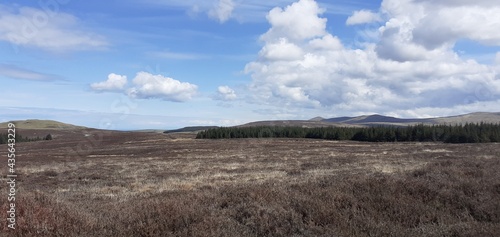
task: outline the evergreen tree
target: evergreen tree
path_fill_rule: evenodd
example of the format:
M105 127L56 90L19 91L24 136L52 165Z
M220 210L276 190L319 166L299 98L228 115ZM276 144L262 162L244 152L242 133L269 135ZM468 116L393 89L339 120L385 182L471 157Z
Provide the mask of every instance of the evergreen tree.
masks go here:
M53 139L51 134L49 133L45 138L44 140L52 140Z
M404 142L413 141L428 142L432 141L454 143L498 142L500 141L500 124L483 124L447 125L436 125L428 126L421 124L415 126L401 127L382 126L378 127L363 128L337 127L306 128L300 127L274 127L270 126L250 127L236 127L230 128L224 127L208 129L197 134L197 138L219 139L242 138L269 138L273 137L282 138L306 138L336 140L348 140L378 142ZM20 140L25 139L19 136Z

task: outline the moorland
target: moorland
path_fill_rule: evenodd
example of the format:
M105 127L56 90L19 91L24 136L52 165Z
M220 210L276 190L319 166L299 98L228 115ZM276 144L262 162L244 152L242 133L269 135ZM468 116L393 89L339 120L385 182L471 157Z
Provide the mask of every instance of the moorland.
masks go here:
M16 201L18 227L13 231L2 225L2 232L12 236L498 236L500 229L500 149L499 143L461 144L450 144L438 142L382 142L378 143L294 138L195 139L196 133L158 133L110 131L76 127L67 127L63 129L46 128L42 129L25 128L16 131L24 136L44 136L50 133L53 139L16 144L18 181ZM7 165L0 171L2 181L0 193L7 193L6 177ZM0 199L0 209L7 210L7 197ZM7 164L7 156L0 156L0 164ZM7 151L7 144L2 144L0 150Z

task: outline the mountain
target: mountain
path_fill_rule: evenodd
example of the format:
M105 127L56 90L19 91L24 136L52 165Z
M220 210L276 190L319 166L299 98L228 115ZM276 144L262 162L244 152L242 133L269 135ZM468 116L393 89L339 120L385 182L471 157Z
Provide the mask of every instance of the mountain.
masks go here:
M491 113L479 112L477 113L473 113L455 116L432 118L397 118L388 116L378 115L379 114L371 115L367 115L355 117L342 117L332 118L321 120L323 121L332 122L355 125L370 126L388 125L399 126L403 126L419 124L425 124L429 125L438 124L449 124L453 125L457 124L474 123L478 123L482 122L489 123L500 123L500 113Z
M87 127L78 126L51 120L43 120L31 119L29 120L23 120L0 123L0 127L7 127L9 122L10 123L14 123L16 127L16 128L25 129L82 129Z
M331 122L335 122L342 123L342 122L356 118L357 117L338 117L334 118L325 119L322 121Z
M326 120L322 117L319 116L311 119L308 120L311 121L321 121Z
M309 128L320 127L328 127L332 126L335 127L359 127L359 125L338 123L323 121L300 120L272 120L270 121L258 121L245 124L237 126L235 127L248 127L265 126L269 126L288 127L286 126L294 127L298 126L299 127Z
M381 126L404 126L422 124L430 125L437 124L446 124L450 125L470 123L478 123L482 122L489 123L500 123L500 113L496 113L476 112L478 113L473 113L455 116L432 118L399 118L377 114L371 115L366 115L354 117L339 117L323 119L319 116L309 120L284 120L262 121L258 121L245 124L239 126L243 127L256 126L288 126L311 127L326 127L330 126L339 127L358 127Z
M365 126L386 125L404 125L424 123L427 124L436 124L430 119L405 119L386 116L376 114L374 115L367 115L355 117L343 117L333 118L322 120L325 121L334 122L355 125L353 124Z
M433 119L433 121L439 124L451 124L478 123L482 122L489 123L500 123L500 112L498 113L497 113L475 112L477 113L472 113L463 115L446 117L438 118Z
M171 133L188 132L196 132L213 128L217 128L217 126L188 126L190 127L186 127L178 129L164 131L163 133Z
M489 113L487 112L478 112L467 114L454 116L431 118L399 118L377 114L371 115L366 115L354 117L344 117L326 118L318 117L308 120L284 120L258 121L236 126L239 127L264 126L286 126L313 127L356 127L379 126L404 126L420 124L425 124L429 125L438 124L445 124L450 125L470 123L478 123L482 122L489 123L500 123L500 112ZM39 130L48 130L52 133L57 130L62 131L66 131L74 133L78 130L91 130L93 129L74 125L51 120L42 120L33 119L29 120L11 121L18 129ZM194 132L211 128L215 128L215 126L195 126L172 130L165 131L165 133L180 132ZM7 128L8 122L0 123L0 128ZM37 134L42 131L33 131L33 134ZM156 132L162 132L159 130L150 130Z

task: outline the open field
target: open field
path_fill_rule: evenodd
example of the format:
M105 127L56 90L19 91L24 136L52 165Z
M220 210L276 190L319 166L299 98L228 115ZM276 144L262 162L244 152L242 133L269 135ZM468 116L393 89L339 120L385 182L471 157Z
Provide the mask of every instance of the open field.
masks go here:
M196 140L191 133L173 134L115 132L86 129L62 130L18 130L22 136L52 133L54 140L25 143L18 143L16 147L16 167L19 173L17 198L18 214L18 229L10 234L16 236L275 236L498 236L500 230L500 147L498 143L478 144L407 143L374 143L344 142L304 139L262 139ZM7 157L2 155L0 164L5 164L0 173L2 177L1 193L6 193ZM1 210L7 210L6 196L0 199ZM0 150L7 150L7 145L1 145ZM7 231L6 225L2 225L2 232Z

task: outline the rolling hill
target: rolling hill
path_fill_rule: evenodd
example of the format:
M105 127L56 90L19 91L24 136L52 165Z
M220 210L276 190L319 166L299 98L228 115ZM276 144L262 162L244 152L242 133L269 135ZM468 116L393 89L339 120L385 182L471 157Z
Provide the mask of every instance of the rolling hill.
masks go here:
M178 129L164 131L163 133L175 133L196 132L206 130L212 128L217 128L217 126L188 126L190 127L186 127Z
M340 123L330 122L322 120L323 121L301 120L273 120L271 121L258 121L245 124L237 126L238 127L245 127L268 126L277 126L282 127L291 126L295 126L307 128L322 127L331 127L329 126L338 127L346 127L344 126L353 127L357 127L360 125L352 124Z
M73 125L51 120L43 120L31 119L29 120L23 120L0 123L0 127L7 127L8 123L14 123L16 126L16 128L25 129L83 129L87 127Z
M496 113L476 112L478 113L472 113L463 115L446 117L438 118L433 119L434 122L440 124L451 124L478 123L482 122L489 123L500 123L500 112Z
M344 117L332 118L321 120L324 121L341 123L350 124L354 124L366 126L381 125L398 125L402 126L420 124L426 124L430 125L435 124L448 124L453 125L457 124L474 123L478 123L482 122L489 123L500 123L500 113L494 113L476 112L478 113L473 113L455 116L432 118L413 118L405 119L386 116L376 114L372 115L353 117Z
M340 123L351 124L366 125L364 126L385 124L390 125L404 124L423 123L430 123L435 124L429 119L404 119L380 115L376 114L374 115L369 115L354 117L343 117L327 119L323 121L334 121Z
M478 113L473 113L455 116L431 118L399 118L375 114L373 115L366 115L354 117L339 117L322 119L320 116L309 120L284 120L264 121L260 121L244 124L239 126L243 127L256 126L288 126L311 127L326 127L330 126L339 127L355 127L378 126L404 126L420 124L432 125L435 124L445 124L450 125L470 123L478 123L482 122L489 123L500 123L500 112L496 113L476 112Z
M477 112L475 113L447 117L427 118L399 118L375 114L373 115L366 115L354 117L342 117L328 118L316 117L309 120L281 120L259 121L252 122L236 126L237 127L272 126L295 126L308 128L321 127L355 127L378 126L404 126L420 124L432 125L435 124L445 124L450 125L470 123L478 123L482 122L489 123L500 123L500 112L491 113L485 112ZM45 120L29 119L31 120L10 121L16 124L16 128L34 130L68 130L91 129L81 126L73 125L51 120ZM214 126L193 126L172 130L152 130L148 132L159 132L164 131L165 133L194 132L216 127ZM0 123L0 127L7 127L8 122Z

